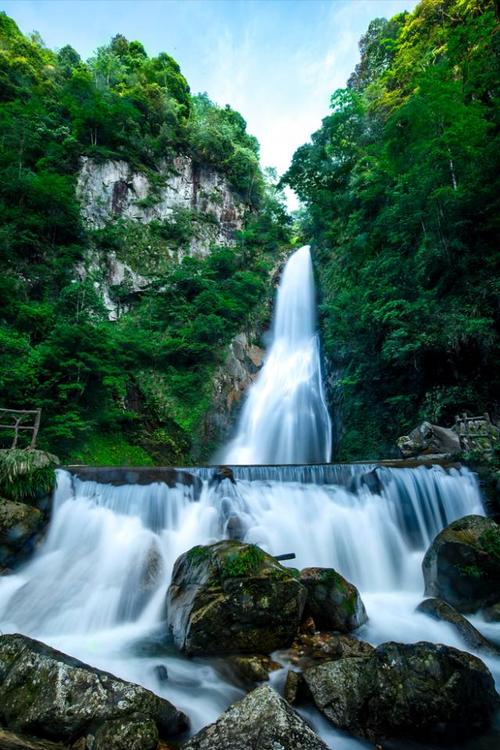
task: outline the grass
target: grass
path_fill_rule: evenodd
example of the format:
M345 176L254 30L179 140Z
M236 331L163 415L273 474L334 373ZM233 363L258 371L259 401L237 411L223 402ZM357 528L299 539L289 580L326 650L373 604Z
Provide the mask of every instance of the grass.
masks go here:
M97 466L153 466L154 462L150 455L140 446L132 445L120 434L109 435L105 434L96 434L87 440L85 444L73 452L70 457L69 463L82 464Z

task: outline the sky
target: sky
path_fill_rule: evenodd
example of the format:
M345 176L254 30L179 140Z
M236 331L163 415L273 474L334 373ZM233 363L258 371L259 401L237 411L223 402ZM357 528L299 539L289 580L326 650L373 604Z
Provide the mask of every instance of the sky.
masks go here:
M177 60L194 93L206 91L212 100L221 105L228 103L246 118L249 132L256 135L261 145L262 165L276 167L280 175L286 170L296 149L308 140L328 113L330 97L335 89L344 86L359 58L358 41L373 18L390 16L415 7L417 0L0 0L0 8L13 18L24 33L38 31L49 48L58 49L69 43L85 58L89 57L97 47L107 43L116 33L141 41L151 56L165 50ZM295 200L289 195L290 208L294 207Z

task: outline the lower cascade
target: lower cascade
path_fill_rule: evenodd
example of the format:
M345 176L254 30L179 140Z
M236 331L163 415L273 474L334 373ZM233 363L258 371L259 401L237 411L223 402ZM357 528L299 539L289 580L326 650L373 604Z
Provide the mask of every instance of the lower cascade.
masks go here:
M325 400L321 375L319 340L315 328L315 292L312 263L309 246L303 246L290 257L285 267L279 286L272 332L272 342L265 358L264 365L248 395L241 414L236 435L220 457L223 462L233 464L298 464L330 461L331 455L331 424Z
M45 540L31 559L13 574L0 578L0 630L4 633L23 633L124 679L135 682L166 698L189 716L193 733L216 719L227 706L243 695L243 691L225 678L217 659L184 658L172 645L166 645L166 595L175 559L194 546L235 537L256 544L272 555L294 552L293 567L333 567L359 588L369 619L355 634L373 645L392 640L407 643L425 640L465 648L452 626L415 611L423 596L422 558L437 532L453 521L468 514L485 515L476 479L467 469L428 467L394 469L368 465L336 466L234 467L232 478L220 478L213 469L186 469L193 482L111 485L95 470L93 478L80 478L77 473L59 470L51 522ZM311 710L302 711L323 738L337 749L365 747L364 742L341 734ZM492 640L500 641L500 626L473 616L473 623ZM479 655L500 681L500 661L494 655ZM279 670L272 675L272 684L280 690L286 670Z

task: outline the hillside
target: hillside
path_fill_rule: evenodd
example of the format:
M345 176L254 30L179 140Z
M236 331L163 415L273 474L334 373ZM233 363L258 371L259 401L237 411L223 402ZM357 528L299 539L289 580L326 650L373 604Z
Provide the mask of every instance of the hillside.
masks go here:
M343 460L375 458L390 454L396 439L423 418L441 424L453 424L455 414L467 410L479 415L487 410L498 419L500 298L498 285L499 147L498 129L499 34L494 0L422 0L412 13L372 21L360 44L361 60L345 88L333 92L330 113L309 142L297 150L285 180L304 201L303 231L306 238L312 238L321 290L321 325L328 370L331 408L336 420L337 456Z
M259 146L239 112L213 104L206 94L194 96L177 63L166 53L150 58L141 43L118 35L85 63L69 45L54 53L36 36L24 37L12 20L0 14L0 226L0 355L3 365L0 380L1 407L43 408L41 447L58 454L63 461L119 464L176 463L207 458L230 425L229 414L259 365L253 349L268 311L269 273L287 237L287 218L272 175L264 175L259 165Z

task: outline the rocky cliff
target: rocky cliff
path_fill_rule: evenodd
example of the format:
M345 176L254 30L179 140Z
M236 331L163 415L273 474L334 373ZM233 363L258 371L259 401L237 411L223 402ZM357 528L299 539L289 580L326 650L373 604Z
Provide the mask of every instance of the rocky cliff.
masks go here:
M136 171L126 161L107 161L100 163L87 157L82 157L82 166L78 176L77 193L87 225L95 229L103 228L111 221L121 218L128 219L144 224L172 219L176 210L182 209L194 212L193 220L196 221L196 214L211 218L210 222L204 222L203 231L196 232L190 243L189 250L192 254L205 255L209 253L211 244L232 245L236 231L242 229L246 207L231 187L226 177L211 167L195 164L191 158L179 154L171 163L163 162L159 164L157 172L149 175Z
M243 228L245 215L248 209L223 175L213 168L197 164L187 156L179 155L170 162L163 161L155 172L138 172L126 161L111 160L100 162L87 157L82 158L77 180L76 192L84 222L94 238L84 261L77 266L78 279L92 278L112 321L129 309L131 298L145 289L153 278L172 262L179 262L185 255L206 257L213 245L230 246L235 243L235 233Z

